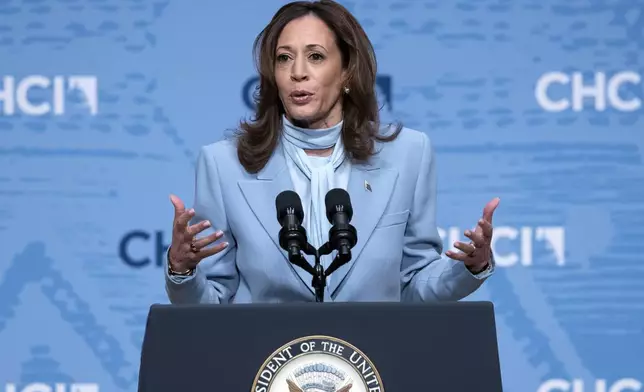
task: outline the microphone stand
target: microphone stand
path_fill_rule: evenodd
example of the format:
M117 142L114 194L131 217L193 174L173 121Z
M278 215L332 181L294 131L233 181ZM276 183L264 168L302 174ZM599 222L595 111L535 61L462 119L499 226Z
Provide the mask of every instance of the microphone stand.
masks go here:
M301 252L315 257L315 263L312 267L301 254L295 253L289 254L289 259L291 263L300 267L312 275L312 286L315 290L316 302L324 302L324 293L326 285L326 277L328 276L344 264L348 262L351 258L351 254L338 254L326 271L320 263L321 256L332 254L333 250L328 242L318 249L307 243L307 247Z
M304 268L312 275L312 286L315 290L316 302L324 302L324 292L326 285L326 281L323 267L321 264L320 259L322 255L327 254L320 252L322 248L316 249L311 245L307 243L307 247L302 251L308 255L313 255L315 259L315 263L313 267L302 258L303 263L305 263L308 268Z

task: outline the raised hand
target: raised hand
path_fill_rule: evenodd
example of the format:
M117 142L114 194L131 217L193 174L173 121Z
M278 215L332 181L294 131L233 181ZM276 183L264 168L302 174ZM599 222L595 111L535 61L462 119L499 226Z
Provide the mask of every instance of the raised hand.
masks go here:
M471 272L476 273L481 272L487 265L490 262L492 253L491 248L491 244L493 232L493 214L500 201L498 197L485 204L482 217L474 230L466 230L463 234L471 240L469 243L458 241L454 243L454 247L462 252L457 252L449 250L445 254L452 259L462 261Z
M195 237L212 225L207 221L202 221L193 225L189 225L190 219L194 218L195 210L191 209L186 210L184 203L176 195L170 195L170 199L174 207L174 218L173 225L172 240L169 252L169 260L172 271L181 274L186 274L195 269L198 263L205 258L218 253L228 246L226 242L207 248L206 247L219 239L223 236L222 232L218 231L202 238Z

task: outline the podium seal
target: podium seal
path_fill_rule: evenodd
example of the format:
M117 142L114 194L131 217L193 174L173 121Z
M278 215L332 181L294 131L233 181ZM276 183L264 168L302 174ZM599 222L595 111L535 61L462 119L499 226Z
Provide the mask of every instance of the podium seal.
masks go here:
M357 348L349 343L340 339L328 336L308 336L291 341L273 352L263 364L257 374L253 383L251 392L316 392L320 391L329 392L384 392L380 375L371 360Z

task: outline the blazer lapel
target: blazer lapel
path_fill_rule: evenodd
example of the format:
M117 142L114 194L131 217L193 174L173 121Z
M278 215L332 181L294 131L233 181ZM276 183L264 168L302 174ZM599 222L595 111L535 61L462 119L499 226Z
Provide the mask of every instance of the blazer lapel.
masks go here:
M238 184L243 194L246 201L262 226L277 248L284 258L285 261L290 267L302 280L310 290L314 293L312 286L312 277L309 273L298 267L290 263L287 252L282 249L279 244L279 232L282 226L278 223L275 201L278 194L286 190L295 190L286 165L285 158L281 145L278 145L274 153L263 170L258 173L256 179L239 181Z
M351 223L357 230L357 242L352 251L352 257L350 261L331 274L331 283L329 287L332 294L336 291L356 263L374 231L377 224L384 212L392 193L398 174L397 170L390 168L380 168L376 157L374 159L376 163L369 165L354 165L351 171L347 191L350 196L353 209L353 217ZM368 259L361 262L369 262Z

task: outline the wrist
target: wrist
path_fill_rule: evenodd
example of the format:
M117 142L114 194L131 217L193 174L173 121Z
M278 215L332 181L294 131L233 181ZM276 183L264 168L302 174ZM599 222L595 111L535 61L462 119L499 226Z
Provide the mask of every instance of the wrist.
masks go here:
M168 253L168 271L170 275L188 276L193 274L194 269L190 268L189 268L184 265L179 264L174 261L170 251Z
M176 268L171 265L173 264L168 263L168 274L172 276L190 276L194 274L194 269L187 269L184 267L178 267L175 269Z
M478 274L482 272L489 267L489 262L485 262L485 263L478 265L466 266L467 269L473 274Z

